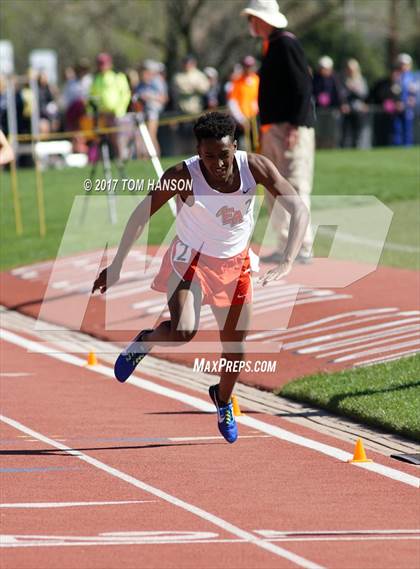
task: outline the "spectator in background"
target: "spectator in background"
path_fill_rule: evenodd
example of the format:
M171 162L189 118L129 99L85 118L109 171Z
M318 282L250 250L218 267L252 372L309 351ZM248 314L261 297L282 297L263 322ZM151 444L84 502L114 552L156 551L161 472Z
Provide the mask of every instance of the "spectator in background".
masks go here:
M61 96L61 102L65 112L66 113L68 109L71 105L78 97L76 72L74 67L69 66L64 69L64 83ZM65 125L67 128L67 119Z
M88 59L84 58L81 58L76 65L76 76L78 83L79 95L81 100L86 104L88 100L93 78L91 72L91 67Z
M412 59L410 54L402 53L397 56L395 67L399 74L399 79L400 95L393 123L393 144L400 146L412 146L414 141L414 128L417 87L415 78L412 72Z
M324 148L334 148L340 145L340 124L341 118L340 111L345 109L344 104L343 91L337 76L334 71L334 63L331 57L327 56L322 56L318 61L318 66L313 78L313 93L317 110L317 120L319 128L317 130L317 146Z
M38 82L38 106L40 119L39 126L41 133L48 133L52 131L57 131L59 127L59 111L56 99L58 92L55 87L50 85L47 73L41 70L38 74L37 84Z
M247 149L251 151L256 147L257 141L252 138L253 129L251 123L258 116L258 99L259 77L255 70L256 68L256 61L253 56L249 55L243 59L240 74L232 80L228 95L228 107L230 112L234 118L237 125L236 137L240 140L245 135L251 142L251 148Z
M4 133L8 134L8 115L7 94L7 89L6 76L0 73L0 128Z
M288 24L286 17L281 13L276 0L252 0L242 14L247 16L251 35L262 37L267 47L259 72L260 78L258 100L262 134L261 153L271 159L281 173L295 189L309 210L310 206L310 194L312 190L315 142L314 129L314 117L312 101L312 82L307 61L301 44L293 34L283 30ZM273 226L277 235L277 250L267 257L261 259L266 262L279 263L289 260L282 255L287 247L290 216L284 208L270 199L267 203ZM313 239L309 224L300 251L296 258L297 262L306 263L311 261Z
M387 146L393 144L393 131L394 119L399 107L401 95L400 72L398 68L394 67L391 71L388 77L383 78L376 82L370 92L368 100L374 106L373 125L373 146Z
M63 90L62 97L65 113L65 129L69 131L74 131L83 130L83 118L86 114L90 88L92 81L89 62L85 59L81 59L76 65L74 69L70 67L65 70L66 78L66 82ZM75 152L87 152L86 139L81 135L76 135L73 139L73 148Z
M138 70L133 68L128 68L125 73L127 78L130 89L132 96L135 92L140 82L140 74Z
M215 110L220 106L221 90L219 80L219 74L217 70L213 67L205 67L203 71L208 79L209 83L209 88L203 97L203 105L205 110Z
M174 75L172 86L172 91L174 107L176 110L184 114L200 114L203 110L203 98L210 88L210 84L209 80L204 73L197 68L197 60L191 55L187 55L182 62L182 70ZM178 152L187 154L191 152L192 148L191 146L193 138L193 127L192 123L183 122L177 126L177 144Z
M203 111L203 97L210 87L210 81L203 72L198 69L196 58L189 54L183 61L183 69L174 75L173 86L174 96L177 109L186 114L197 114Z
M20 90L17 85L16 77L6 77L6 75L0 74L0 129L4 132L6 136L9 134L8 113L7 92L8 86L8 82L12 80L15 94L15 101L17 124L17 129L18 133L30 132L30 123L28 126L28 130L25 130L25 124L23 118L23 101Z
M237 63L233 65L233 66L228 79L224 85L223 90L224 95L224 99L227 100L232 89L234 81L241 76L243 69L241 63Z
M21 120L22 130L18 132L26 133L30 133L32 129L31 126L31 119L33 110L34 102L34 94L29 82L29 78L25 77L23 81L19 92L21 97L22 103L22 111Z
M97 70L93 78L89 93L90 102L104 118L108 119L108 122L113 124L115 118L120 118L124 116L126 112L131 98L130 89L126 76L122 73L113 71L113 63L111 55L105 53L101 53L96 57Z
M323 109L336 109L341 108L344 101L341 87L338 79L334 71L334 63L331 57L327 56L322 56L318 61L318 67L313 78L313 90L316 106Z
M89 101L95 113L97 125L101 127L109 127L120 126L126 114L131 98L130 88L125 74L113 71L113 63L111 55L107 53L100 53L96 59L97 70L94 76L89 92ZM112 132L109 136L111 143L112 154L120 160L124 159L124 149L119 142L121 138Z
M161 153L157 137L159 121L159 115L163 110L168 100L168 94L167 85L162 75L163 68L163 64L147 58L142 64L140 82L134 94L135 101L140 102L146 123L157 153Z
M367 83L361 72L360 65L356 59L350 58L346 63L344 70L344 75L342 83L344 103L342 107L343 116L342 119L342 133L341 146L346 147L361 148L361 138L366 122L366 113L368 109L366 102L368 95L368 88Z

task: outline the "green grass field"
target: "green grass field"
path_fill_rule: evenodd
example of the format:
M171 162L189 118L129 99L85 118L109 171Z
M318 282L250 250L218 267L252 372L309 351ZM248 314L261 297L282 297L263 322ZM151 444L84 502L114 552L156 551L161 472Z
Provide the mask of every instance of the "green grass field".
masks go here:
M278 394L291 399L306 402L341 415L344 415L364 423L385 429L402 435L420 441L420 354L412 357L385 364L350 370L334 374L323 374L308 376L291 382L279 390Z
M125 194L118 204L119 222L114 227L108 222L105 194L96 194L86 199L83 183L90 171L86 169L50 170L43 174L47 228L47 235L42 239L39 234L34 170L22 170L18 172L20 198L24 229L23 237L16 237L9 173L2 171L1 178L1 270L74 253L117 244L129 215L143 194ZM323 207L339 208L344 195L353 215L358 216L360 205L366 195L375 196L394 213L381 259L380 264L410 269L419 269L420 236L419 225L420 216L418 148L408 149L377 149L369 151L317 151L313 207L315 217ZM419 358L411 358L398 362L335 374L309 377L294 381L283 388L280 395L305 401L414 438L419 437ZM165 206L151 221L148 234L143 237L151 243L161 243L173 221L169 207ZM128 178L154 178L154 171L150 162L138 161L127 165ZM329 235L316 235L315 255L327 255L331 244ZM263 207L257 223L254 239L261 242L269 220ZM320 204L317 196L333 196L330 205ZM162 160L164 168L175 163L176 158ZM87 211L85 224L80 222L83 209ZM357 246L362 256L365 247Z
M43 176L47 230L47 235L43 239L39 235L35 180L35 172L30 169L18 171L19 191L24 229L23 237L16 237L9 173L2 171L1 179L1 270L55 257L58 251L71 209L76 216L76 208L88 207L89 214L86 225L80 228L79 242L74 241L72 251L102 247L105 232L109 244L117 244L127 218L142 193L133 195L127 192L119 205L121 211L119 223L113 228L108 221L105 195L97 193L86 201L86 194L83 188L83 180L88 177L89 169L52 170L46 171ZM380 263L396 267L417 268L419 255L410 249L420 247L418 185L419 173L418 149L380 149L369 151L317 151L314 193L314 216L317 210L319 196L335 196L338 200L333 202L339 209L342 196L353 196L357 207L358 196L367 195L375 196L390 208L394 214L385 248ZM172 216L166 205L153 219L149 231L149 242L160 243L167 229L171 224ZM154 171L149 161L139 161L128 163L127 172L129 178L154 178ZM258 220L254 238L259 242L268 223L264 208ZM330 242L329 238L320 236L315 243L316 255L327 255ZM178 160L174 159L163 159L163 168L167 167ZM408 246L407 250L393 250L392 244ZM74 201L77 196L83 196L76 205Z

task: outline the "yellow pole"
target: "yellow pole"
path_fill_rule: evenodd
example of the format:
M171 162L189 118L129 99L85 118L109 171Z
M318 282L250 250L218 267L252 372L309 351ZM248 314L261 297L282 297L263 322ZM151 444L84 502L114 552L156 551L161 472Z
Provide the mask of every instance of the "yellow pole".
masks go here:
M39 231L41 237L45 237L46 233L45 210L44 204L44 200L43 181L41 168L40 163L34 151L35 166L36 176L36 184L37 200L39 223Z
M21 212L20 201L19 197L18 184L16 164L16 158L10 164L10 174L11 186L13 201L13 205L15 220L16 234L20 237L23 233L23 228Z
M32 153L35 166L37 204L39 223L39 231L41 238L46 235L45 215L44 202L43 182L41 170L41 165L37 155L37 144L40 140L40 124L39 105L38 98L39 94L38 77L36 70L30 68L28 73L30 88L32 92L31 119L31 131Z
M245 124L244 128L245 144L245 145L247 152L252 152L252 146L250 132L250 128L249 124Z
M254 149L253 147L252 151L257 152L259 148L259 140L258 131L257 120L256 116L255 116L251 118L251 121L252 137Z

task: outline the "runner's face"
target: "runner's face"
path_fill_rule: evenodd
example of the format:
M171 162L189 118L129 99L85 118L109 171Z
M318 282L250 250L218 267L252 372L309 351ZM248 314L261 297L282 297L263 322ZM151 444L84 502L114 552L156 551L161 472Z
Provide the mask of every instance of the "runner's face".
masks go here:
M220 182L227 181L232 172L235 152L237 148L237 144L236 141L232 142L230 136L226 136L220 140L214 139L204 139L197 145L198 153L203 163L205 168L212 178Z

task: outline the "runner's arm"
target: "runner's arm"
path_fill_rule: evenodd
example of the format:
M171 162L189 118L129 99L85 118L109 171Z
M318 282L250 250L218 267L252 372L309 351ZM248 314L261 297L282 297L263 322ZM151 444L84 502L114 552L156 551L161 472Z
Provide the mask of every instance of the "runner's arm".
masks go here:
M118 281L123 263L130 250L135 242L140 236L150 218L169 201L169 199L178 193L179 181L184 180L188 181L189 177L184 164L180 163L168 169L163 175L160 181L160 186L155 190L150 191L144 199L140 202L131 215L127 223L124 231L116 254L110 266L103 270L95 281L92 289L92 293L99 289L101 293ZM169 185L165 190L164 181ZM172 180L176 180L177 184L173 184ZM174 187L173 189L166 189Z

